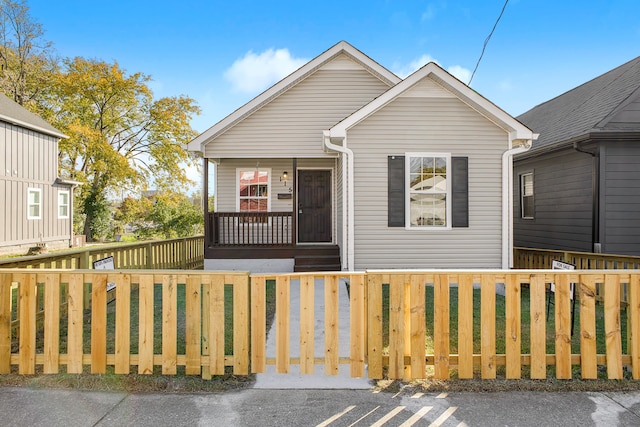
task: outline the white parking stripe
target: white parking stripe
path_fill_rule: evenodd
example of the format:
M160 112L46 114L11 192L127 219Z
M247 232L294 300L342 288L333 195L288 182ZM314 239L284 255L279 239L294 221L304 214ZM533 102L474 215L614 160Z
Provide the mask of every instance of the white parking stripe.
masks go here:
M388 413L375 423L370 426L373 427L380 427L392 418L406 408L404 407L406 406L398 406Z
M373 410L370 411L366 414L361 417L353 423L348 426L349 427L351 427L355 425L365 418L367 417L378 409L380 408L380 406L376 406Z
M327 426L344 415L356 407L353 405L348 407L340 413L336 414L323 422L317 425L317 427L323 427Z
M401 423L400 427L408 427L412 426L431 410L434 407L430 406L426 406L428 407L423 407L406 421L402 424Z
M448 395L448 393L442 393L435 397L438 399L443 399L447 397Z
M419 393L415 393L411 398L416 399L421 397L425 394L421 392L417 392Z
M431 423L429 427L438 427L442 425L453 413L458 408L456 407L450 407L442 414L432 423Z

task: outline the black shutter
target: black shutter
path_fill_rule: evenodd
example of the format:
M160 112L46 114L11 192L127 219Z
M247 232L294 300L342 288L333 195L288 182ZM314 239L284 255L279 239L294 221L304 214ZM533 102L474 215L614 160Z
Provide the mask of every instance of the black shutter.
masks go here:
M405 156L388 156L388 227L405 227Z
M452 157L452 227L469 227L468 187L468 157Z

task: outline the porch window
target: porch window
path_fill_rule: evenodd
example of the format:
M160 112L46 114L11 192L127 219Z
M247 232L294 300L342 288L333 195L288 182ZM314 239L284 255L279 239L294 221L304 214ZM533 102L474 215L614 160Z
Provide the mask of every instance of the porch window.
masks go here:
M240 212L270 212L270 202L269 198L270 190L270 170L264 169L259 169L244 170L238 169L237 194L237 210Z
M69 196L70 194L68 190L62 190L58 192L58 219L65 219L69 218Z
M27 215L27 219L41 219L41 211L42 207L41 196L41 189L35 188L28 188L28 198Z
M411 153L406 155L406 162L407 184L406 201L407 205L406 214L406 223L409 228L435 228L451 228L451 155L444 153Z
M527 173L520 175L521 204L521 218L526 219L534 219L534 188L533 173Z

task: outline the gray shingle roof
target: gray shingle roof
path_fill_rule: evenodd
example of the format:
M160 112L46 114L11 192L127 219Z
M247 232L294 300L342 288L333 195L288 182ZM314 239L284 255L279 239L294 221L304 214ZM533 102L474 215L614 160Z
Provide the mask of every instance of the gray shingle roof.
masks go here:
M17 103L8 98L4 94L0 93L0 120L17 125L46 134L60 138L66 138L66 136L43 119L37 115L27 110Z
M576 137L595 131L608 130L640 131L640 123L631 123L631 128L627 127L622 129L611 126L607 128L606 124L609 118L617 112L619 107L628 102L632 98L640 98L640 56L561 95L535 107L519 116L518 120L540 135L537 141L533 143L532 151L557 145Z

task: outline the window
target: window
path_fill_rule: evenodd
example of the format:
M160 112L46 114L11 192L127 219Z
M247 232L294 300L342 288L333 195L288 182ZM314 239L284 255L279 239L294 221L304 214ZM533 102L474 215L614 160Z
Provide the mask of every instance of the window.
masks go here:
M68 190L60 190L58 193L58 219L65 219L69 218L69 198L70 194Z
M407 190L406 199L407 206L406 213L406 223L410 228L421 227L438 227L447 228L451 226L451 201L450 197L451 187L451 158L449 154L416 153L406 155Z
M41 219L41 189L29 188L28 191L28 200L27 219Z
M534 186L533 173L527 173L520 175L521 204L521 217L524 219L534 219Z
M237 203L237 208L239 212L266 212L270 211L269 191L270 183L270 170L240 170L239 168L238 173L237 192L238 196Z

